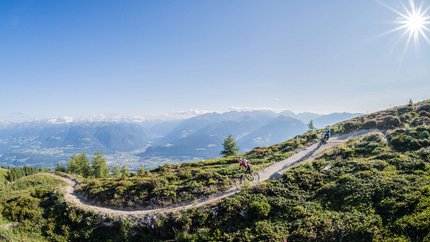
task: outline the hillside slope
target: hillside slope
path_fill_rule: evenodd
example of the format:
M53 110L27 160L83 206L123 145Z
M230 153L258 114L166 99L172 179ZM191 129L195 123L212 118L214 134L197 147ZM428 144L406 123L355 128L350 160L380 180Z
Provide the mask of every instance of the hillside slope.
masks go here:
M137 220L117 219L99 216L66 206L61 197L49 196L49 207L40 201L28 210L19 210L28 203L18 203L21 199L0 203L3 220L7 223L13 222L17 225L0 227L0 237L23 232L27 237L33 233L42 238L53 240L150 241L175 240L182 241L279 241L287 238L292 241L425 241L430 239L430 150L430 100L415 105L398 107L358 117L330 127L334 133L344 134L365 129L380 129L383 133L371 133L328 150L317 159L286 171L281 179L266 182L259 186L247 188L217 204L161 215L144 217ZM175 165L165 165L143 176L89 180L83 180L82 189L101 202L116 202L130 206L126 201L139 201L149 193L153 193L153 201L177 202L181 191L186 191L181 196L185 199L191 199L186 194L196 196L217 191L219 187L228 185L228 177L236 173L237 165L232 158ZM311 132L280 144L256 149L244 154L257 169L266 167L292 155L295 151L311 144L321 135L317 132ZM52 208L42 218L49 218L49 227L25 227L35 221L25 216L10 217L11 203L17 211L42 211L46 208ZM31 194L45 194L40 190Z
M100 201L98 197L93 196L96 200L89 199L75 192L75 187L80 185L77 181L62 174L63 175L57 175L69 185L63 187L62 191L68 204L72 206L77 207L85 211L93 212L100 215L118 218L140 218L144 216L162 213L164 214L201 207L209 204L219 202L220 200L233 195L241 190L236 187L232 187L227 190L217 193L211 196L206 196L194 201L185 201L185 203L181 203L177 199L175 204L169 207L149 207L143 208L136 206L127 208L127 211L120 207L107 207L100 204L104 201ZM340 136L334 137L321 147L316 143L292 155L287 159L277 162L263 169L258 170L260 180L251 182L249 186L259 186L261 182L271 179L278 179L281 177L278 173L287 170L296 165L313 160L327 150L346 142L351 139L364 135L372 131L363 130L363 131L347 134ZM125 191L125 194L128 194L127 204L134 204L133 195L130 197L130 191ZM253 169L257 170L258 166ZM117 197L119 194L115 194Z

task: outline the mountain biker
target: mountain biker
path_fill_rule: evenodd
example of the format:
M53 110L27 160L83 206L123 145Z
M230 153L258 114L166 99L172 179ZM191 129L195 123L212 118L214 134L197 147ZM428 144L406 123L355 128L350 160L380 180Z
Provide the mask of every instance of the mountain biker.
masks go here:
M250 174L252 173L250 164L249 163L246 159L240 158L238 159L239 167L239 168L244 167L245 171L244 169L244 172Z
M326 128L323 133L324 134L323 139L324 142L328 141L331 135L330 130L327 128Z

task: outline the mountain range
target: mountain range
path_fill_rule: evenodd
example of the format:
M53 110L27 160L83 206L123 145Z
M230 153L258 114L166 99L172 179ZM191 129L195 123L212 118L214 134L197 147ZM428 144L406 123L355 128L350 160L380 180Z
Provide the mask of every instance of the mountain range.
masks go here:
M302 113L298 114L288 111L278 113L266 110L258 111L233 111L222 113L208 113L183 120L133 121L98 121L94 122L79 121L75 122L61 119L20 123L13 123L0 127L0 165L15 166L29 165L42 167L53 167L59 162L65 162L73 154L83 152L91 154L99 150L107 155L109 163L128 163L133 170L143 164L147 168L153 168L164 162L175 162L189 160L205 159L219 156L224 138L229 134L233 135L242 151L247 151L257 146L267 146L293 137L306 131L308 121L313 120L315 126L320 128L360 115L356 113L335 113L324 115L312 113Z

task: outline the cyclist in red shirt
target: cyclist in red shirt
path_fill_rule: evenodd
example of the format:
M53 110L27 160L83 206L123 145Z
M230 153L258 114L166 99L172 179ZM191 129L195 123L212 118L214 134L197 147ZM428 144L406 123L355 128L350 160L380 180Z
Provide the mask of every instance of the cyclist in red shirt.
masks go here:
M244 172L250 174L252 173L250 164L249 163L246 159L240 158L238 159L239 167L239 168L244 167L245 171L244 169Z

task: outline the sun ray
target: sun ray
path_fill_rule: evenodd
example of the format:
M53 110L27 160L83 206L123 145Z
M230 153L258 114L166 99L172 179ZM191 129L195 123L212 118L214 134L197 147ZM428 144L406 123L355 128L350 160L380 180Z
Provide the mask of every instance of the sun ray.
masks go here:
M399 38L394 42L393 47L393 49L395 45L396 46L405 36L409 35L409 33L405 31L406 32L403 32L401 36L399 37L401 38Z
M409 47L412 37L413 34L410 32L409 31L408 36L405 47L404 47L402 55L401 60L403 60Z
M424 31L425 30L420 30L421 33L425 41L430 45L430 40L427 35ZM428 30L430 29L426 28L424 28Z
M420 44L420 39L424 39L425 42L430 45L430 41L429 37L430 33L430 17L428 13L430 9L430 6L424 6L424 0L418 2L418 0L408 0L406 6L404 1L400 10L383 3L379 1L378 2L397 15L397 19L392 23L398 25L398 26L378 36L384 36L388 34L404 31L399 40L407 38L406 39L405 47L403 51L403 56L404 56L412 41L416 47Z
M398 32L405 29L406 28L408 28L404 26L400 26L398 27L393 29L385 32L374 37L375 38L377 38L385 36L391 34L395 32Z
M399 15L405 18L407 17L405 14L400 11L386 4L381 1L377 1L378 3L386 8Z

